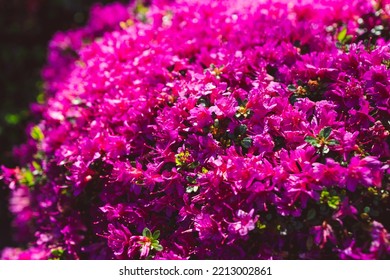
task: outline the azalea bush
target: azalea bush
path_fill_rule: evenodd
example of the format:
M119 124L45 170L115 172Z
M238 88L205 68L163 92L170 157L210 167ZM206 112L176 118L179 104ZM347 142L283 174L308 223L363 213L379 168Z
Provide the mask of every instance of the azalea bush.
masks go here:
M389 187L390 7L390 1L341 0L301 1L255 1L158 0L92 7L88 24L82 28L56 34L49 45L48 63L42 72L45 92L31 108L41 121L28 126L28 142L14 150L21 166L14 168L2 167L2 177L11 190L10 209L14 216L14 238L21 244L21 248L5 248L2 253L2 259L384 259L390 256Z

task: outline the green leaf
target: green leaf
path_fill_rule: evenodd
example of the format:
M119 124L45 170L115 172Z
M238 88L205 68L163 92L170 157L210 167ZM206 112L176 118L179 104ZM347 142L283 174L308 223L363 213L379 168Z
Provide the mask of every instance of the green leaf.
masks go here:
M331 127L325 127L320 131L319 135L322 139L323 138L327 139L330 135L332 130Z
M288 85L287 89L292 92L294 92L298 89L292 84L291 84L289 85Z
M154 246L153 245L153 249L155 249L157 251L162 251L163 250L163 246L159 244Z
M238 135L244 135L247 131L247 126L243 124L239 125L237 129Z
M344 40L343 43L345 44L351 41L353 37L352 35L347 35Z
M305 142L306 142L314 146L318 147L319 145L318 139L315 138L311 136L306 136L305 138Z
M160 235L160 230L156 230L153 234L153 236L152 236L154 240L158 239Z
M17 114L8 114L6 115L5 116L5 120L7 124L12 125L16 125L21 121L21 117Z
M333 209L337 209L340 203L340 197L338 196L332 196L330 197L329 197L327 202L329 207Z
M244 138L241 142L241 146L248 149L249 148L251 147L252 143L252 139L249 137Z
M196 161L191 163L187 166L189 167L187 168L194 169L198 166L199 166L199 162Z
M338 49L342 49L343 48L343 44L339 42L336 42L335 44Z
M138 0L134 11L138 19L144 23L148 22L147 21L147 19L146 15L149 10L149 8L148 7L144 5L142 0Z
M297 102L299 97L296 95L294 94L290 96L289 98L289 102L292 106L293 105Z
M257 221L256 225L258 229L262 230L266 228L266 224L263 224L259 221Z
M348 28L344 27L337 36L337 40L341 43L344 43L347 33L347 29Z
M34 140L41 141L44 139L44 135L42 131L39 126L34 126L31 131L31 136Z
M200 98L197 103L198 103L198 105L205 107L209 107L210 105L208 100L204 98Z
M22 180L21 178L20 183L29 187L30 187L34 186L35 182L33 173L28 169L23 169L22 172Z
M51 252L52 255L56 257L61 257L64 253L65 251L61 248L56 248L58 249L53 249Z
M186 181L190 183L191 184L196 184L197 180L196 181L197 177L195 176L186 176Z
M41 165L37 162L35 161L33 161L32 164L35 170L40 171L42 171Z
M39 104L44 104L45 102L45 94L42 92L40 92L37 97L36 99Z
M337 140L333 139L330 140L329 141L328 139L327 144L333 146L334 145L338 145L339 143Z
M320 198L320 202L322 203L326 202L330 194L327 190L323 190L321 193Z
M153 237L152 236L152 233L151 232L148 228L144 228L143 232L142 233L143 236L149 238Z

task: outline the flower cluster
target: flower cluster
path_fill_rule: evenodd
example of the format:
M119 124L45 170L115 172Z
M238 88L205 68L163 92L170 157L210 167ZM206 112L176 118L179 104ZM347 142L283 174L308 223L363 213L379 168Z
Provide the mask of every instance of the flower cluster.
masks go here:
M42 121L28 128L29 142L15 150L20 159L20 168L2 168L2 177L11 189L10 207L14 217L15 239L28 245L26 250L8 248L3 251L2 259L279 259L380 259L390 257L389 159L390 45L390 2L361 0L277 1L257 1L155 0L148 4L138 1L127 6L117 4L93 7L87 27L57 34L50 43L48 62L42 73L45 81L45 99L32 107Z

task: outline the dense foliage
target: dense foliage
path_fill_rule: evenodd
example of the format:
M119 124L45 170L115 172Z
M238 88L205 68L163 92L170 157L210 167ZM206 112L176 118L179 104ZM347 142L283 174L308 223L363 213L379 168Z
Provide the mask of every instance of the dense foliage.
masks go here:
M161 0L148 3L138 1L130 6L115 4L92 7L90 20L84 28L57 33L49 45L48 63L43 71L45 96L32 110L42 118L39 123L28 128L30 140L15 151L21 167L3 169L2 176L12 191L10 207L14 215L15 238L27 244L27 248L6 248L1 255L5 259L26 258L39 259L145 259L318 259L322 258L363 259L388 258L390 254L389 215L389 173L390 9L389 1L304 1L294 4L289 1L246 1Z

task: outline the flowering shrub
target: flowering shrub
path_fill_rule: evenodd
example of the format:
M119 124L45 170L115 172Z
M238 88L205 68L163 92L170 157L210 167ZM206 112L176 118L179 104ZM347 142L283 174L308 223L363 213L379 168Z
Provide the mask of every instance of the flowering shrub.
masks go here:
M26 250L8 248L3 251L2 259L111 259L334 259L382 259L390 256L389 188L390 5L389 1L300 1L294 5L286 1L247 1L159 0L147 5L138 1L128 6L118 4L93 7L88 25L84 28L57 34L50 43L47 67L43 71L46 93L45 99L32 107L42 121L28 128L30 140L15 151L21 166L13 169L3 167L2 177L11 189L10 208L14 216L15 239L28 245Z

